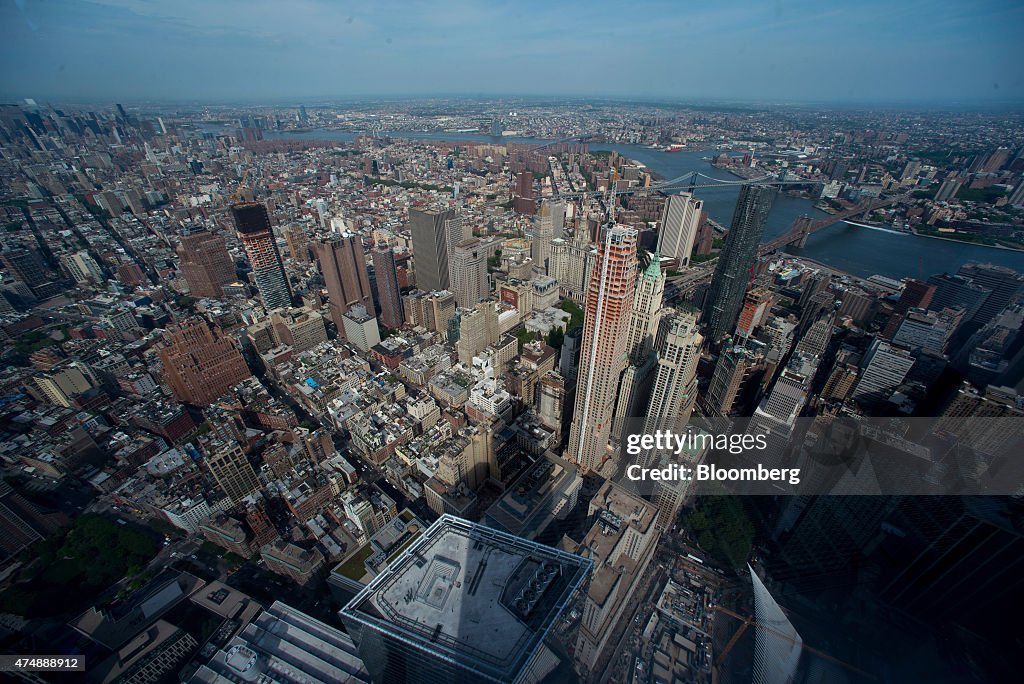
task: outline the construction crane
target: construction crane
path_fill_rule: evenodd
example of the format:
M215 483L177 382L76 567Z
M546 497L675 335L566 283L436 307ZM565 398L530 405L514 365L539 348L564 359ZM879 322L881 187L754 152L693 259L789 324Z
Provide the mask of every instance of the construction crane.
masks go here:
M246 169L238 185L229 197L230 204L236 204L240 202L241 198L241 192L246 183L250 174L250 168L246 168Z
M713 605L709 608L713 611L722 613L742 622L741 626L737 629L719 655L714 665L716 669L720 668L728 655L750 625L770 631L774 634L792 643L798 644L802 649L864 677L873 680L878 680L877 676L871 674L809 645L803 642L798 642L784 632L770 625L756 621L752 616L745 617L723 606Z

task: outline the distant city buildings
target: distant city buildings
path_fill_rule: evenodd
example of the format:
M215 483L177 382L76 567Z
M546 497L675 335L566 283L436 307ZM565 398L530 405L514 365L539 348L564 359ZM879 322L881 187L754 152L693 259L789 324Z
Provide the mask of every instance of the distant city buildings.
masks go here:
M1014 632L1003 629L1006 607L1021 603L1019 506L1012 497L804 496L836 475L843 494L889 486L1011 488L1024 374L1022 280L1015 270L1020 246L1024 153L1014 116L795 108L747 111L605 102L450 101L439 97L428 104L384 100L349 106L164 107L0 105L0 344L6 363L0 375L0 572L8 581L2 626L13 644L93 642L96 681L685 681L700 684L759 676L790 679L795 652L812 680L839 681L840 658L869 673L915 671L913 657L979 682L1008 678L981 671L1002 653L1013 674ZM864 445L869 457L823 473L807 471L794 496L716 497L686 481L620 479L624 466L719 465L720 451L704 447L620 453L629 432L708 430L735 424L791 451L793 467L837 463L847 446ZM853 224L824 232L796 251L759 243L786 216L848 214ZM668 179L707 160L732 188L665 194ZM79 563L81 541L131 539L147 523L157 532L122 569L116 541ZM811 660L779 604L800 610L801 633L835 660ZM66 602L94 605L63 628L46 617ZM510 136L448 141L496 124ZM857 653L842 647L819 617L834 621ZM963 264L967 248L1001 264ZM930 415L933 424L907 427L899 417ZM732 221L719 199L740 191ZM778 184L786 204L766 222ZM539 146L518 136L563 140Z

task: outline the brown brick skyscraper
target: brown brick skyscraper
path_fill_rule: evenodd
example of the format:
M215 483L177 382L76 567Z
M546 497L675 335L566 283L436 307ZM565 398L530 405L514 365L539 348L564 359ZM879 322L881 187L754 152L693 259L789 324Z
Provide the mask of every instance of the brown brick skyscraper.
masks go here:
M241 353L239 343L233 338L226 336L217 328L200 319L192 319L167 331L158 352L164 367L164 375L175 396L181 401L197 405L206 405L218 398L232 386L249 377L251 373Z
M328 292L331 315L340 335L344 336L344 326L342 316L354 305L361 304L370 312L374 311L373 299L368 276L364 251L359 236L351 234L335 234L316 241L315 249Z
M182 235L180 244L177 250L180 260L180 269L189 286L191 294L196 297L223 298L222 286L236 280L235 266L226 248L224 238L204 230L193 230Z
M381 311L380 318L381 323L388 328L398 329L404 326L404 312L397 272L394 251L386 245L382 244L376 246L372 254L374 268Z

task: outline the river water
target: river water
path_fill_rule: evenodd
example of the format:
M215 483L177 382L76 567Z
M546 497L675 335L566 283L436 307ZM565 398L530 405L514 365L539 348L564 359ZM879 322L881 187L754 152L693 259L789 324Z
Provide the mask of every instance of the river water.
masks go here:
M811 235L804 249L788 248L791 253L804 256L857 276L866 277L877 274L893 278L913 277L924 278L935 273L954 272L962 265L971 261L988 262L1007 266L1024 273L1024 253L934 239L910 234L893 233L840 223ZM702 159L715 155L713 151L685 151L672 153L637 145L589 144L591 150L613 150L646 166L663 179L672 179L696 170L722 180L738 180L729 173L716 169ZM775 201L765 229L765 240L784 233L798 216L806 214L816 217L826 216L809 200L780 194ZM705 201L705 209L714 220L728 227L739 190L734 187L700 189L696 194ZM469 133L388 132L380 135L426 140L446 140L489 143L510 142L543 144L551 141L519 137L495 137ZM357 135L346 131L316 130L297 133L266 132L266 139L307 139L352 141Z

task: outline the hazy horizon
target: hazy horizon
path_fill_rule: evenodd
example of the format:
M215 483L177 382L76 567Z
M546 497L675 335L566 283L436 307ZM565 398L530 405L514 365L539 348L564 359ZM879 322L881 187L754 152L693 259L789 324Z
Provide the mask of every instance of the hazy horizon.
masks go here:
M0 97L73 102L270 103L456 97L604 99L675 103L888 105L939 104L986 108L1024 103L1024 40L1024 4L872 1L848 6L824 6L819 2L747 2L725 7L656 0L633 3L496 3L483 0L444 0L363 4L300 0L283 5L271 0L178 0L11 0L0 8L0 50L5 66L0 82Z

